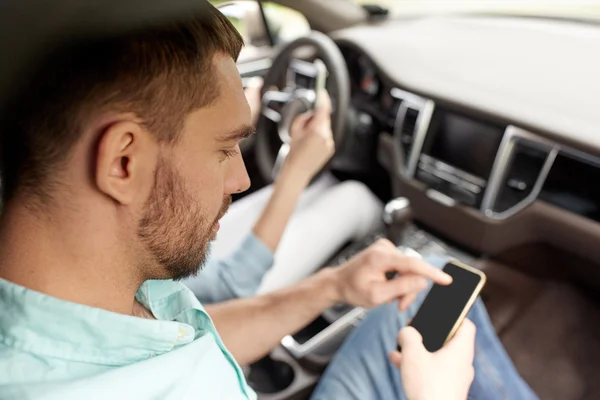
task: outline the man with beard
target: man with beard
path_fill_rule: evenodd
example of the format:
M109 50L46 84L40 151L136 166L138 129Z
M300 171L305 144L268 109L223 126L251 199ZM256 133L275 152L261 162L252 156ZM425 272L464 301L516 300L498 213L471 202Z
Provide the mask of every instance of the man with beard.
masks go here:
M237 143L251 133L250 114L235 62L243 42L231 24L215 9L208 6L202 18L53 50L2 115L2 174L4 207L0 232L0 399L120 399L255 398L239 367L265 355L285 335L298 330L332 304L343 302L371 308L397 300L404 310L426 285L425 277L443 285L451 282L449 277L424 262L403 256L390 242L381 241L338 268L324 270L290 288L253 298L229 301L203 308L193 294L177 280L193 275L204 260L232 194L246 190L250 184ZM529 393L495 337L481 304L472 316L480 331L476 337L473 323L466 321L453 340L439 353L427 354L415 330L409 327L399 334L404 354L392 353L393 364L404 366L399 373L386 357L407 314L400 315L393 304L375 309L338 355L343 364L334 362L315 395L319 398L374 398L447 399L473 397L523 398ZM319 108L304 129L330 130L329 109ZM473 387L473 361L475 340L478 346ZM386 272L397 271L400 277L387 281Z
M244 297L267 293L296 283L310 275L327 261L335 251L348 242L362 239L368 234L382 229L383 204L363 182L348 180L341 182L329 173L324 173L307 187L334 153L335 149L332 131L308 129L311 112L296 117L290 131L291 139L289 152L274 182L237 201L221 221L217 239L211 242L209 259L198 274L183 281L204 305ZM252 120L255 127L260 112L262 79L251 81L244 91L252 112Z

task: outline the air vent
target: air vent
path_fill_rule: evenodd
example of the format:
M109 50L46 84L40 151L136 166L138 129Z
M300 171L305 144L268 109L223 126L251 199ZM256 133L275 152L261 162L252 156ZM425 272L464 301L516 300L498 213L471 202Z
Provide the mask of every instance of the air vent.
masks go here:
M390 97L396 101L390 108L397 107L397 111L394 126L394 134L397 150L397 154L403 158L402 164L398 165L400 173L412 178L416 170L419 154L424 140L425 128L428 126L434 107L433 101L427 99L406 91L393 87L390 91Z
M600 179L600 159L580 153L571 154L563 152L557 156L540 193L539 199L558 207L600 223L600 187L598 183Z
M396 124L400 107L403 102L401 99L397 99L390 97L391 106L388 108L387 117L387 124L393 131Z
M499 192L492 210L497 213L506 212L524 203L535 189L543 169L549 156L550 150L536 143L527 141L517 141L515 145L509 166L502 181Z
M419 116L419 110L411 107L401 107L399 116L402 118L403 113L403 120L399 121L401 128L399 134L399 143L406 164L409 160L409 156L411 152L415 137L417 125L417 121Z

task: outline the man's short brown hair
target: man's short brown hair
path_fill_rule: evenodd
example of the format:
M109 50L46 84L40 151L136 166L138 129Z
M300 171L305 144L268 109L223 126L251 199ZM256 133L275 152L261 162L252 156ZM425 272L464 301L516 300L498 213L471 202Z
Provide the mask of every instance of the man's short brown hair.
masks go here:
M219 89L213 78L212 61L215 53L224 53L236 60L243 45L243 39L226 17L210 5L205 14L187 22L173 23L121 36L70 44L54 50L46 57L29 82L21 87L7 114L3 116L0 136L2 189L2 197L5 203L22 190L46 200L49 190L55 182L55 176L70 158L71 151L92 119L106 112L132 112L142 119L146 127L161 141L176 141L183 125L184 117L192 111L208 105L218 97Z

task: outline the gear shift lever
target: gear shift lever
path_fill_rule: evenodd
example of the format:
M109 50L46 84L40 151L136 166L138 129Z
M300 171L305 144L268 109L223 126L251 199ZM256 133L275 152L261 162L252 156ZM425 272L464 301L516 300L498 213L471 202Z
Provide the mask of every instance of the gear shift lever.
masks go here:
M406 198L400 197L391 200L385 205L383 215L383 220L386 226L387 232L386 231L387 238L395 244L400 245L402 241L402 235L408 225L412 219L412 210L410 206L410 201Z

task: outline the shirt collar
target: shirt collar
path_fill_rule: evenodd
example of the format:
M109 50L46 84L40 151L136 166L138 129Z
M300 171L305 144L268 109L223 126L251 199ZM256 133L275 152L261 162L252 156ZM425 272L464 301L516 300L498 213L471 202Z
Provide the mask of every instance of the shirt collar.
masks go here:
M173 281L149 281L144 283L138 291L136 298L152 311L157 320L144 319L86 306L58 299L21 286L0 278L0 341L6 345L41 355L83 362L111 365L124 365L143 360L169 351L178 346L193 341L197 330L202 330L212 323L200 304L191 292L181 284ZM190 313L202 315L192 318ZM195 327L190 325L191 321L196 321Z

